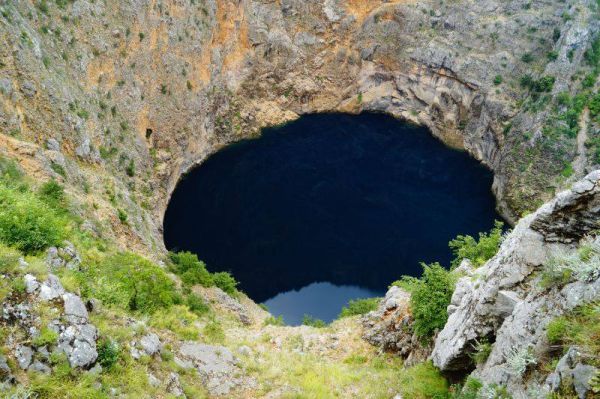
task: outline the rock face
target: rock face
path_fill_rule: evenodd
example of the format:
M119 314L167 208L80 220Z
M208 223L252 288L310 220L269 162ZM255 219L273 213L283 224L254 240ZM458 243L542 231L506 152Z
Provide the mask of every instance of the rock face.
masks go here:
M404 358L406 365L410 365L416 362L426 359L431 349L423 346L413 332L411 326L413 320L410 310L410 294L396 286L392 286L387 292L378 309L369 313L363 317L362 322L364 329L363 338L373 345L378 347L385 351L396 353Z
M564 184L557 177L576 154L574 139L560 134L551 143L542 130L553 117L548 107L516 106L519 101L531 106L528 90L520 88L519 79L530 72L536 78L546 75L556 78L552 95L565 90L576 94L581 81L571 77L588 69L583 56L600 27L591 0L577 0L573 3L517 0L466 2L376 0L372 1L336 0L237 1L209 0L200 7L190 2L176 2L177 11L130 2L114 7L83 1L66 4L66 10L81 22L74 28L59 18L45 21L25 17L37 12L32 2L12 2L19 24L0 24L3 63L12 67L0 69L0 128L11 135L2 136L2 145L8 155L15 155L30 172L64 181L76 194L93 196L99 206L90 212L102 217L111 207L103 189L109 182L133 222L123 227L114 213L97 219L107 220L109 234L141 250L162 245L160 223L171 192L182 174L228 143L257 135L263 126L278 124L311 112L383 112L428 126L434 135L452 146L464 148L495 171L494 189L503 213L513 221L521 211L530 210ZM77 39L77 63L66 57ZM49 21L57 35L41 34ZM22 32L28 32L32 46L23 46ZM591 157L584 157L583 169L592 165ZM94 164L91 173L83 164ZM66 267L77 267L67 259Z
M600 280L597 275L591 274L592 278L572 281L562 286L543 288L540 284L540 271L556 251L573 251L571 243L578 241L595 229L600 216L600 171L595 171L531 215L521 220L503 242L497 255L480 268L468 270L465 276L458 281L449 309L449 320L437 337L431 357L434 364L444 371L466 371L473 367L470 357L474 342L486 338L494 343L491 353L483 365L479 365L474 374L488 384L496 383L505 386L515 395L527 395L522 375L511 370L509 359L518 351L531 351L533 358L542 358L549 350L545 336L545 328L549 321L581 304L600 298ZM544 375L532 375L526 385L543 384Z
M236 364L237 362L232 353L226 347L208 345L191 342L183 344L180 349L180 355L187 361L191 362L201 376L206 387L212 395L226 395L235 387L244 383L244 378L239 376L239 370Z

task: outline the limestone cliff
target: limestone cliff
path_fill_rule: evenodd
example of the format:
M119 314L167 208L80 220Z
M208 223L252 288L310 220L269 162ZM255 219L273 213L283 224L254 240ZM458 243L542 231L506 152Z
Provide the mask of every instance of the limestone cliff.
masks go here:
M41 178L54 177L65 181L110 232L125 245L161 249L161 220L170 194L182 173L227 143L258 134L261 127L281 123L309 112L383 112L428 126L437 137L452 146L464 148L495 171L494 188L502 214L514 222L523 211L531 211L565 185L565 176L581 177L594 163L596 125L591 119L579 135L565 134L562 114L569 110L563 105L554 105L553 96L564 91L573 95L582 91L580 78L592 69L585 56L598 32L597 6L590 0L582 0L572 4L545 1L473 2L315 0L170 2L142 1L120 2L79 0L59 2L3 2L0 34L5 44L0 51L0 124L3 151L17 158L31 173ZM524 75L534 83L553 78L553 85L521 85ZM119 222L118 209L129 214L129 227Z

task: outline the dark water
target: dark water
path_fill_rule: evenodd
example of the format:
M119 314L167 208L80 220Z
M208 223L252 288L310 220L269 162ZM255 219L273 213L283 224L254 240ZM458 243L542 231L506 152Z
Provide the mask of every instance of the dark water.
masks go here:
M230 271L241 284L241 289L257 302L266 302L273 314L282 314L288 323L297 324L305 313L327 320L335 318L348 299L383 294L388 285L403 274L418 276L421 272L419 261L449 264L452 255L446 243L458 234L474 234L491 228L497 215L491 190L492 174L464 152L449 149L432 137L425 128L410 126L385 115L365 114L357 116L338 114L308 115L281 128L266 130L261 138L233 144L214 155L184 178L174 192L164 219L164 235L167 248L194 251L205 261L211 271Z

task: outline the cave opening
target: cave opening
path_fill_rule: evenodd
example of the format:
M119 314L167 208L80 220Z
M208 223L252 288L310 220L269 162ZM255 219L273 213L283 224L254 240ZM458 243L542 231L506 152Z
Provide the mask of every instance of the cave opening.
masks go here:
M264 129L261 137L232 144L217 152L184 176L174 190L164 218L164 240L168 250L187 250L195 253L207 264L209 271L229 271L240 283L240 289L256 302L265 303L273 315L282 315L287 324L300 324L305 314L327 321L334 319L349 299L383 295L389 284L403 275L420 276L420 262L437 262L449 267L452 255L447 242L460 234L475 235L492 227L495 219L501 219L495 209L495 200L491 191L492 173L465 152L449 148L433 137L426 128L412 125L382 114L363 113L359 115L337 114L311 114L280 127Z

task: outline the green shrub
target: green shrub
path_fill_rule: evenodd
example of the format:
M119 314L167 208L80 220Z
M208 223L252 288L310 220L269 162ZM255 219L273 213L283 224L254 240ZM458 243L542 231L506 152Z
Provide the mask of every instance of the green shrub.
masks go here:
M57 182L53 178L45 183L40 187L39 192L41 198L51 206L57 209L63 210L66 206L66 199L63 187Z
M122 224L126 224L128 219L128 217L127 212L120 208L118 209L117 210L117 215L119 220Z
M458 266L463 259L469 259L475 267L483 265L488 260L492 258L497 252L502 240L503 228L503 223L496 220L494 226L489 233L479 233L479 239L475 240L471 235L460 235L450 241L449 246L452 250L455 256L452 262L452 267Z
M591 98L588 104L589 110L592 117L595 117L600 116L600 93L596 93L595 96Z
M559 317L554 319L548 324L546 328L546 332L548 340L551 344L557 344L561 342L566 335L568 327L568 322L564 317Z
M178 296L173 282L161 268L141 256L128 252L110 256L98 262L97 266L88 269L91 295L101 300L104 304L143 313L152 313L162 308L168 308L176 303Z
M450 399L478 399L478 393L481 388L483 388L483 384L477 379L473 377L468 377L464 385L464 386L459 385L455 385L451 386L450 391Z
M16 182L18 182L23 178L23 173L14 160L5 158L0 155L0 179L7 185L12 185Z
M208 287L214 284L211 274L207 271L204 263L198 259L197 255L186 251L187 252L169 253L169 259L172 261L171 270L179 276L184 284L190 286L198 284Z
M492 344L486 339L482 339L474 343L473 347L474 351L471 356L476 364L481 364L485 362L489 356L492 350Z
M319 328L323 328L327 326L327 323L326 323L322 320L313 317L307 314L304 314L302 324L308 326Z
M0 272L5 273L12 272L18 265L18 261L21 256L21 253L13 248L4 245L0 242Z
M133 160L131 158L127 166L126 167L126 173L129 177L133 177L135 174L135 165Z
M237 291L236 287L238 283L231 275L230 273L226 272L213 273L212 277L215 285L221 289L225 292L231 295L236 296L238 292Z
M547 53L547 57L549 61L553 61L557 59L558 57L558 53L555 51L551 51Z
M199 316L206 314L210 311L210 308L201 297L197 295L192 293L187 296L186 300L186 304L190 310L194 313Z
M362 315L367 313L376 309L381 299L376 297L374 298L366 298L362 299L350 300L347 305L342 308L341 312L338 317L339 318L349 317L357 315Z
M494 85L500 85L503 81L503 79L501 75L496 75L493 81Z
M282 316L274 317L275 316L270 316L265 319L264 324L265 326L270 325L279 326L283 326L286 324L285 323Z
M533 55L530 53L526 53L522 55L521 60L526 63L531 63L533 60Z
M455 281L449 272L437 263L429 265L422 263L423 271L423 276L419 279L412 279L411 296L410 303L413 316L415 320L413 326L416 335L422 339L426 339L432 336L437 329L442 329L448 319L447 310L454 288Z
M113 366L117 364L120 358L120 349L118 344L108 339L103 339L98 343L97 350L98 356L97 361L101 366L107 370L110 370Z
M54 210L48 209L47 205L31 192L13 190L0 186L0 240L7 244L27 253L31 253L42 250L47 247L60 244L66 236L67 226L67 221L58 215Z

